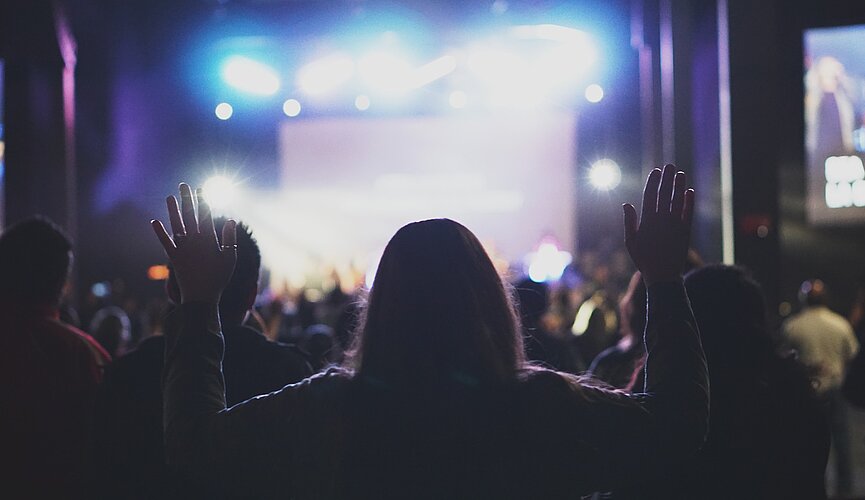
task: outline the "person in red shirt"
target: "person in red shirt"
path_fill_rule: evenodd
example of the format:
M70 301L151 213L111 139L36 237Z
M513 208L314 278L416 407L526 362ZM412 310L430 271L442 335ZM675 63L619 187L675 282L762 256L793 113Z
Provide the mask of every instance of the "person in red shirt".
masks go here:
M0 460L4 465L0 470L0 481L5 489L32 498L76 498L86 496L91 467L90 446L93 428L93 406L104 366L111 360L108 354L91 336L60 321L58 305L72 262L71 243L62 230L49 220L37 217L26 220L7 229L0 237L0 340L0 398L3 402L3 410L0 414Z

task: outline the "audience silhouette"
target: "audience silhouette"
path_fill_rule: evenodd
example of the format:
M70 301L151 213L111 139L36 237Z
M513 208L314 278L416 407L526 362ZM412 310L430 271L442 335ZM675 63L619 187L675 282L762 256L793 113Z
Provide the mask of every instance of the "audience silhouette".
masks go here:
M515 285L516 299L519 311L519 317L523 331L525 352L527 360L538 364L543 367L574 374L579 372L579 360L573 344L569 339L549 330L543 322L543 318L549 307L549 292L547 283L537 283L526 277Z
M586 377L576 375L578 360L566 342L543 328L549 302L547 285L524 280L511 289L471 230L450 219L423 220L400 227L385 248L372 285L361 301L337 287L319 304L313 296L303 304L301 347L271 341L253 326L266 321L253 316L262 257L248 226L213 216L203 193L181 183L179 199L167 197L170 234L158 220L150 222L169 259L165 292L172 306L162 322L163 335L152 335L127 354L129 318L120 307L104 307L90 323L97 340L61 321L60 306L72 259L70 239L52 221L37 217L16 224L0 235L0 326L6 344L0 355L1 397L9 403L0 414L3 489L36 498L521 498L710 499L747 498L826 499L824 476L829 453L830 421L836 425L842 392L856 404L863 378L861 353L844 384L845 368L859 347L848 321L827 311L822 283L810 280L802 293L807 308L784 324L782 338L799 356L784 356L771 337L765 300L760 287L742 267L703 264L689 246L694 197L683 174L670 165L648 174L640 215L632 205L623 205L625 246L637 270L619 304L620 342L597 356ZM845 471L841 463L840 493L850 492Z
M3 403L0 419L0 448L4 457L0 478L4 491L34 498L82 498L86 496L92 461L90 445L94 429L93 408L102 371L111 358L98 343L82 331L60 321L59 303L69 272L73 249L68 238L57 225L45 218L32 218L9 227L0 237L0 326L4 345L0 352L0 399Z
M764 298L759 285L742 268L720 265L710 265L691 272L685 277L685 284L699 329L708 362L711 390L709 431L705 445L699 453L655 478L637 494L622 495L626 498L707 499L753 498L768 499L825 499L824 474L828 452L828 425L807 375L792 359L779 356L769 332Z
M103 480L107 481L112 498L162 498L169 495L184 496L210 496L209 489L225 491L230 485L207 483L188 476L177 478L165 466L162 424L163 407L160 383L166 343L164 336L154 336L143 341L136 350L118 359L107 372L100 398L100 452ZM248 227L237 223L237 258L233 273L218 302L225 352L221 362L227 404L233 405L258 395L278 390L287 384L300 381L311 374L312 370L300 350L293 346L269 341L259 332L243 324L246 317L256 298L260 265L260 251ZM173 271L166 285L167 294L172 301L179 304L181 299ZM167 335L181 328L177 314L171 313L166 322ZM225 220L216 220L217 227L223 225ZM234 472L224 471L228 475Z
M220 361L223 350L218 301L235 265L237 240L233 220L226 223L218 240L206 199L181 183L181 206L170 196L168 206L173 238L157 220L151 223L171 262L180 288L180 331L169 331L163 379L166 455L173 468L200 473L240 464L259 473L252 476L234 475L232 479L249 497L344 498L394 497L433 498L568 498L638 480L694 453L702 444L707 427L709 393L705 360L680 274L688 247L694 191L685 189L685 175L669 166L648 175L640 222L633 206L624 206L626 245L648 289L646 393L632 395L587 385L566 374L535 368L525 362L518 320L503 284L477 238L467 228L447 219L420 221L401 228L387 244L358 327L355 347L344 366L228 408Z
M620 318L620 332L621 338L617 344L601 352L591 363L587 375L616 388L632 391L635 386L642 391L642 368L644 364L645 350L642 344L642 334L645 328L646 320L646 289L639 271L632 276L627 289L619 304Z
M852 326L846 318L827 308L827 293L825 284L820 280L807 280L800 285L799 298L803 309L785 321L782 326L782 338L785 345L793 350L802 366L806 369L815 381L816 390L826 406L830 417L834 462L837 475L838 493L842 496L851 495L853 486L852 456L847 405L841 392L848 366L858 352L860 347Z

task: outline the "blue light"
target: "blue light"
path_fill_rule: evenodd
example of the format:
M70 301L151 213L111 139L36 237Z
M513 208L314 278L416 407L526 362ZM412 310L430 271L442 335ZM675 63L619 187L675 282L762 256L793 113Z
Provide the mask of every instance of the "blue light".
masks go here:
M221 75L224 81L233 88L251 94L262 96L271 96L279 90L281 83L277 72L269 66L258 61L242 56L231 56L223 63Z

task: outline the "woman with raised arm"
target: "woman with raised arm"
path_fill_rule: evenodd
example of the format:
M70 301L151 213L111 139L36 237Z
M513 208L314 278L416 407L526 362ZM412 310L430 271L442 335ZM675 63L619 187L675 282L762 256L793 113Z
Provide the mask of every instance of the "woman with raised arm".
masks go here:
M163 379L165 439L169 464L215 483L226 481L234 492L242 485L247 497L342 498L572 498L662 474L700 447L707 429L708 389L705 359L680 274L687 251L694 198L683 173L670 166L652 171L647 180L640 221L632 205L624 205L625 243L648 288L646 392L632 395L585 385L565 374L531 367L525 362L518 325L505 288L478 240L468 229L446 218L412 223L401 228L387 245L359 325L355 349L345 366L226 409L221 369L222 343L217 306L221 291L231 276L236 245L231 222L225 225L221 241L216 237L207 200L181 183L181 204L169 196L168 209L173 238L158 220L151 223L175 269L181 291L181 334L168 339Z

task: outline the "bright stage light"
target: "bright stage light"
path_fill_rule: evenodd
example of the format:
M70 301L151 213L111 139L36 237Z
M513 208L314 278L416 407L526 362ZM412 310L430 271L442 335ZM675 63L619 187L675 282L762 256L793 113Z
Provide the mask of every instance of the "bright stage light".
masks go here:
M299 115L301 111L301 105L298 100L292 99L287 99L283 104L283 111L286 116L291 117L295 117Z
M216 175L206 180L202 188L208 202L211 206L214 212L218 213L229 208L237 198L238 192L236 185L230 178L220 175Z
M590 36L582 31L558 25L545 24L517 26L509 29L506 38L493 39L469 49L468 69L480 82L489 87L490 102L493 107L512 107L524 109L534 109L542 105L553 103L560 97L573 95L573 89L586 75L597 59L597 50Z
M369 97L365 95L358 95L355 99L354 104L356 108L360 111L364 111L369 109L371 102Z
M598 103L603 99L604 95L604 90L600 85L596 84L591 84L586 88L585 93L585 97L589 102L594 103Z
M310 95L321 95L330 92L351 79L354 74L355 68L354 62L346 56L334 55L312 62L301 68L298 73L297 82L302 91Z
M591 165L589 172L589 181L594 188L603 191L608 191L613 189L619 185L621 181L621 172L620 168L616 162L610 159L605 158L597 161Z
M468 63L469 70L485 83L495 86L513 83L514 79L526 79L525 66L525 61L514 53L503 50L479 48L472 51L469 56Z
M383 52L374 52L362 57L358 63L358 71L363 81L375 90L401 92L408 90L411 86L412 82L413 71L409 63L404 59L394 54Z
M232 56L224 62L221 75L224 81L229 85L241 91L255 95L268 96L275 94L280 89L280 80L275 70L269 66L258 61L242 56Z
M215 108L215 114L219 120L228 120L233 114L233 107L229 103L223 102L218 104Z
M410 84L411 88L418 88L424 86L453 72L457 67L457 59L452 55L445 55L434 60L414 70Z
M456 109L461 109L465 107L467 103L467 97L466 93L460 90L456 90L451 92L449 96L449 102L450 106Z
M537 251L528 256L529 264L529 277L532 281L540 283L540 282L553 281L560 279L567 265L571 263L572 259L572 255L568 252L560 250L555 244L547 242L540 245Z

